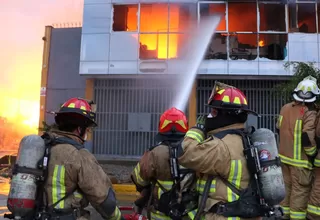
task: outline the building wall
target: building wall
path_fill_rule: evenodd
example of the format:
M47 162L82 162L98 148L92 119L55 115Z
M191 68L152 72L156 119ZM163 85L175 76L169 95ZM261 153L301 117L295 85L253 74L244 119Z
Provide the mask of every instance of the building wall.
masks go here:
M81 49L80 74L92 74L96 75L115 74L171 73L170 67L175 64L177 60L183 59L185 54L195 52L194 48L188 48L185 43L193 35L187 30L196 22L209 15L219 14L223 16L217 28L216 34L212 39L205 58L200 67L199 74L261 75L291 75L293 70L284 68L284 64L289 61L315 62L319 66L319 24L320 4L314 0L297 2L290 0L291 4L285 4L284 0L275 1L257 2L253 0L249 2L235 1L231 2L223 1L215 1L209 2L190 0L184 2L161 0L156 4L151 1L139 3L135 0L85 0L84 7L83 27Z
M51 44L49 58L48 78L46 92L46 111L53 111L59 109L60 105L64 103L68 98L75 97L84 97L85 91L85 77L79 75L80 46L81 42L81 28L53 28L51 36ZM54 121L52 114L46 113L45 117L46 123L53 123Z

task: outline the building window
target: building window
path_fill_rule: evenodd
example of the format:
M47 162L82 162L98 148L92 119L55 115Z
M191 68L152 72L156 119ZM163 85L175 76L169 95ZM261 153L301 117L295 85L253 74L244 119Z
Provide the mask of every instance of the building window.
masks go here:
M140 4L140 30L139 41L140 45L139 56L140 59L167 59L168 48L168 38L167 34L168 30L168 4L161 4L156 3L152 4Z
M140 7L140 32L153 32L157 33L162 32L167 32L168 30L168 4L159 4L155 3L153 4L141 4Z
M140 35L139 39L140 43L139 59L165 59L180 58L182 54L184 54L185 49L187 32L193 23L196 23L197 19L197 4L186 3L176 4L168 4L156 3L152 4L140 4Z
M138 15L138 5L113 5L113 26L112 24L113 31L127 31L136 32L138 29Z
M276 4L275 3L269 4L263 3L259 3L259 10L260 22L259 31L271 31L282 32L286 32L286 25L285 18L286 20L285 11L285 5L280 3Z
M228 5L228 31L231 32L257 32L257 9L256 2L249 2L243 3L229 2Z
M226 4L224 3L202 3L204 4L200 4L200 19L214 14L218 14L222 17L221 18L220 22L212 39L208 47L205 57L206 60L214 59L227 60L228 55L227 54L227 40L226 19Z
M140 36L140 43L139 58L142 59L167 59L168 43L168 37L167 33L155 33L151 34L149 33L145 34L141 33Z
M283 60L286 58L287 54L287 48L286 48L288 37L286 33L282 34L261 34L260 32L259 37L259 57L261 58L265 58L271 60Z
M168 59L176 59L174 58L180 59L184 57L188 52L188 33L191 27L196 24L197 20L197 4L193 3L176 3L172 4L169 4L169 19L168 54Z
M316 4L314 3L297 3L293 4L288 4L289 10L289 18L290 32L314 33L317 33L316 20Z
M257 54L258 40L257 34L245 33L243 34L229 34L229 58L233 60L244 60L242 59L249 60L254 60L257 58Z

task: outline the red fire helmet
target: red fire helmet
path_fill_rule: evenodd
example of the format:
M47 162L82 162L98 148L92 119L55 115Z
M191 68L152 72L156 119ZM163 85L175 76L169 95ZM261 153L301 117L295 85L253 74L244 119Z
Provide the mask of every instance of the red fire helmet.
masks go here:
M159 133L164 134L185 134L188 130L188 122L186 117L184 113L176 108L173 107L167 110L161 115L159 123Z

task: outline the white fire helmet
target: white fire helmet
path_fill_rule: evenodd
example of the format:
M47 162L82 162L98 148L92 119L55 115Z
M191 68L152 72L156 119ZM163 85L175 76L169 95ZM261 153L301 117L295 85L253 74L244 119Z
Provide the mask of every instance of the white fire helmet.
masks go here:
M316 101L316 96L320 94L320 90L317 85L317 79L311 76L307 76L309 77L305 77L298 85L295 89L293 93L293 98L297 101L301 102L305 102L310 103Z

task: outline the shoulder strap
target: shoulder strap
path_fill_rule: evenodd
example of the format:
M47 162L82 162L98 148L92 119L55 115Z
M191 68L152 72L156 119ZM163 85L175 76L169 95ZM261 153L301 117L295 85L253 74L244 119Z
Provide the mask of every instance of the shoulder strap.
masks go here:
M230 130L225 130L217 133L213 136L221 139L227 135L228 134L233 134L241 136L242 138L243 144L245 149L246 144L245 141L246 131L243 129L228 129ZM232 183L230 182L226 179L220 176L218 176L224 183L226 185L232 190L235 194L240 195L242 189L241 188L239 189Z

